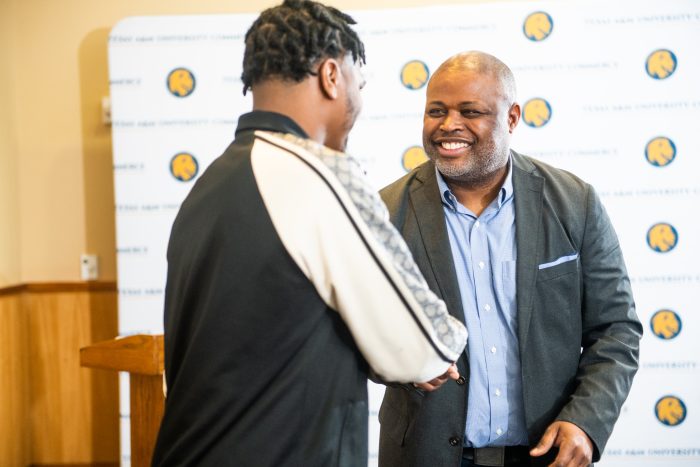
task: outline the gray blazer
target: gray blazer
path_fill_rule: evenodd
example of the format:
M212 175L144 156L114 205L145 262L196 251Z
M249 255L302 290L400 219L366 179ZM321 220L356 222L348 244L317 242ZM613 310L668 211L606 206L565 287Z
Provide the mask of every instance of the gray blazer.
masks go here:
M570 421L583 429L594 443L594 461L598 460L611 433L638 367L639 342L643 329L636 315L630 284L616 235L607 215L592 187L571 174L512 151L517 254L516 291L519 342L525 415L530 444L534 446L550 423L556 420ZM467 352L457 362L463 379L448 382L436 392L424 393L409 386L388 386L379 414L380 430L379 467L460 467L467 407L466 403L469 373ZM433 163L427 162L382 190L380 194L390 210L392 223L400 230L432 290L444 299L453 315L463 320L462 305ZM538 267L577 253L579 258L547 267Z

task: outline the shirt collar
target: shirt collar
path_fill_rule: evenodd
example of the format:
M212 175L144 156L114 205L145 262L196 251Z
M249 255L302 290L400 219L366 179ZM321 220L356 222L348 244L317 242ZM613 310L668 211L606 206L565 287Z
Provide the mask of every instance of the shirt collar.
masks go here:
M302 138L308 138L308 136L302 128L294 121L285 115L273 112L263 111L253 111L239 116L238 125L236 131L236 135L242 132L260 130L292 134Z
M437 179L438 186L441 197L442 203L454 211L456 211L457 207L457 202L455 197L452 193L442 175L435 166L435 171Z
M441 174L436 167L435 169L439 191L440 191L443 204L444 204L454 211L458 210L458 201L452 192ZM497 208L500 208L507 200L513 196L512 169L513 164L512 155L509 155L507 175L499 191L498 202Z

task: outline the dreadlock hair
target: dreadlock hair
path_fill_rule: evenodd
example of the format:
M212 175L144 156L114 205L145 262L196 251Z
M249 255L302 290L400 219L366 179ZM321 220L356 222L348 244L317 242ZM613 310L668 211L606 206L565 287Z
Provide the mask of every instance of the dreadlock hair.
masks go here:
M244 95L254 85L266 79L274 77L299 83L309 75L315 75L314 67L320 60L328 58L338 58L351 52L354 62L365 63L364 46L357 34L350 26L356 24L353 18L332 7L310 0L284 0L283 4L263 11L246 33L242 78Z

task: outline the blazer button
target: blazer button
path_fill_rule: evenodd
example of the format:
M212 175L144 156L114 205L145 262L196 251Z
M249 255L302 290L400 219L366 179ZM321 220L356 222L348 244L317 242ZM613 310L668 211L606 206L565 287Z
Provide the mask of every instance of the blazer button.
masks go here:
M451 437L449 440L450 445L452 446L456 446L459 444L460 440L458 437Z
M457 384L460 385L464 385L466 380L465 379L463 376L460 376L456 381Z

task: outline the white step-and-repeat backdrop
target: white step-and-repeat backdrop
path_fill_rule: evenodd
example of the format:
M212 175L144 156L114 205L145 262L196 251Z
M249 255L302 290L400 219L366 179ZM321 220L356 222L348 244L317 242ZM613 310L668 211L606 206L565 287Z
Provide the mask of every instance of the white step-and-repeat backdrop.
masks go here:
M523 116L514 138L513 148L578 174L597 188L617 229L631 276L639 315L645 327L640 370L604 457L603 466L700 465L700 137L700 2L690 0L646 1L636 2L523 2L352 12L367 49L365 107L351 136L349 151L361 159L373 184L380 188L426 158L420 146L426 80L441 62L456 52L475 49L492 53L508 64L515 73ZM130 17L113 28L109 44L117 224L120 333L161 333L168 233L180 204L201 172L232 140L238 116L251 108L250 97L243 98L240 80L244 33L257 15ZM371 385L370 465L376 465L378 426L376 416L383 390ZM123 464L129 464L127 380L122 376L122 434Z

